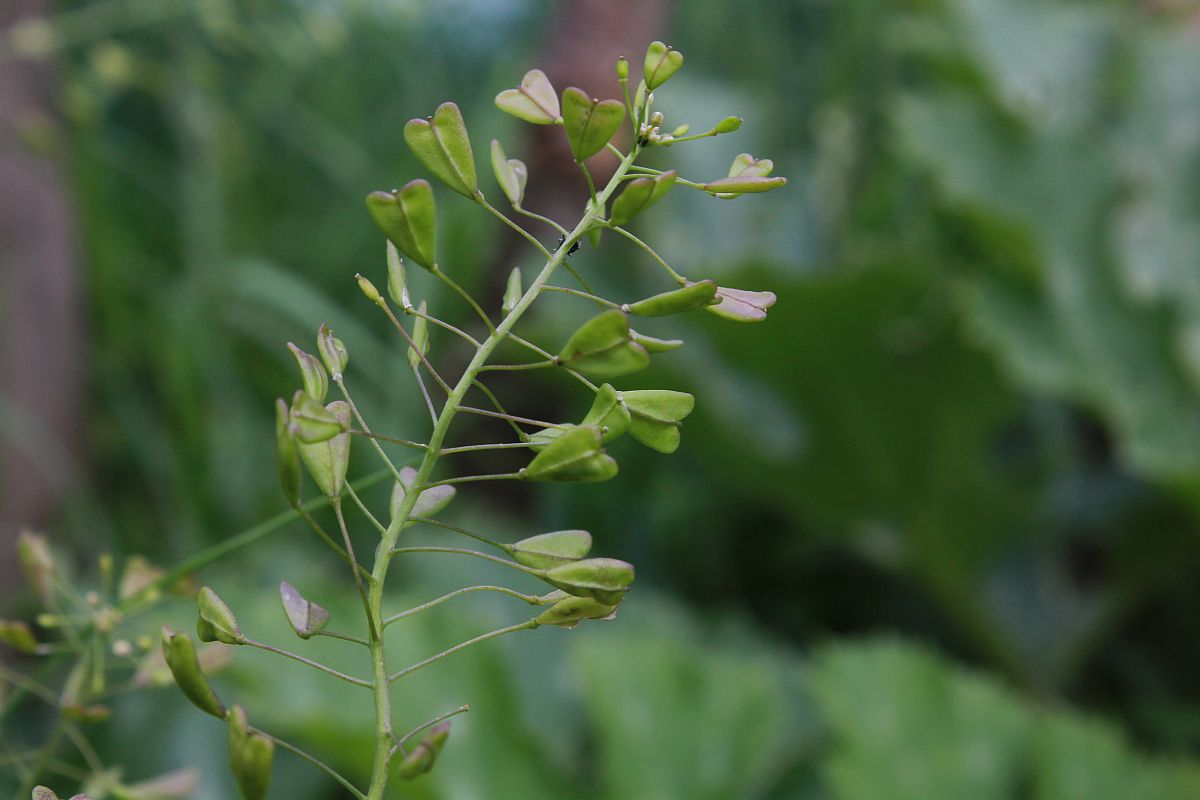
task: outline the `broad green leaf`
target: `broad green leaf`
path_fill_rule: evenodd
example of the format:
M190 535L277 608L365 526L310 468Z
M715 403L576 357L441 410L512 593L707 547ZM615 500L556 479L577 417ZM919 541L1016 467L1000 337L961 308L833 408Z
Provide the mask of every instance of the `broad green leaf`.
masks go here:
M499 109L528 122L545 125L561 122L562 118L558 97L552 85L541 70L533 69L526 73L518 88L501 91L496 97L495 104Z
M612 99L601 101L593 99L578 88L570 87L563 92L562 100L563 120L571 149L576 161L581 163L605 148L625 118L625 106L621 101Z
M517 562L533 568L546 569L584 558L592 547L592 538L589 532L582 530L563 530L538 535L521 540L510 545L506 548L508 552Z
M573 426L556 439L547 444L521 472L522 478L536 481L596 482L608 480L615 476L618 470L617 464L602 448L600 430L595 425Z
M644 81L648 90L653 91L659 86L663 84L681 68L684 60L682 53L657 40L649 45L644 61Z
M651 178L637 178L629 182L613 203L609 219L610 224L623 227L636 216L659 201L674 184L678 174L675 170L670 170Z
M766 319L768 309L776 303L776 295L769 291L750 291L718 286L716 293L719 303L705 306L705 310L723 318L739 322L758 322Z
M618 310L614 309L601 313L582 325L569 339L559 354L560 364L600 378L618 377L645 368L649 363L649 357L644 347L632 340L626 315Z
M321 606L306 599L289 582L283 581L280 584L280 597L286 615L295 633L302 639L308 639L322 631L328 623L330 618L329 612Z
M445 508L456 497L456 488L452 485L444 485L425 489L417 499L410 514L411 519L432 516ZM402 467L400 471L400 480L394 483L390 504L390 511L393 518L398 514L406 495L417 475L417 471L410 467Z
M621 392L621 398L631 415L630 435L639 442L659 452L672 454L680 444L680 423L694 410L694 397L688 393L666 390L637 390Z
M714 281L702 280L671 291L662 293L628 305L625 309L630 313L641 316L663 316L690 311L710 305L716 298L718 288Z
M468 133L459 107L451 101L439 105L431 119L412 119L404 127L404 138L409 147L426 168L450 188L472 200L476 199L478 188L476 170Z
M526 165L518 159L508 159L499 140L492 139L491 148L491 160L494 174L497 182L512 205L519 207L522 201L528 176Z
M221 719L226 718L226 709L212 689L200 668L194 645L187 635L172 631L164 625L161 636L163 657L175 682L190 701L204 712Z

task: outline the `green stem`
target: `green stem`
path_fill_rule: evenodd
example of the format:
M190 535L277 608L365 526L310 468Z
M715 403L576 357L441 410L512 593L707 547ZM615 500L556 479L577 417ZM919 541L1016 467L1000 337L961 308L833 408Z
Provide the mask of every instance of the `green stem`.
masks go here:
M516 223L481 197L478 200L483 207L528 241L548 259L552 257L549 250L531 234Z
M611 226L611 229L628 239L643 249L657 261L670 275L675 280L681 285L687 285L687 279L675 272L665 260L660 256L647 244L630 232L619 226Z
M429 322L439 326L457 335L477 348L480 343L473 337L469 334L455 326L440 319L426 313L422 313L418 308L412 307L404 309L406 314L422 318Z
M544 576L545 570L527 567L519 563L468 548L462 548L439 546L410 546L392 548L390 555L421 553L441 553L466 555L500 564L538 577Z
M459 411L472 414L491 417L546 428L551 428L555 427L559 424L514 415L506 413L495 412L468 406L460 406Z
M469 705L465 704L457 708L433 718L419 725L406 733L402 736L396 738L395 744L390 752L389 757L394 756L395 753L403 748L405 743L414 736L422 731L447 719L470 710Z
M538 596L521 593L505 587L492 585L477 585L463 588L449 592L435 599L402 612L397 613L383 620L384 626L428 610L440 605L445 602L464 595L485 591L501 593L522 600L531 605L539 605L541 600Z
M599 218L599 213L618 184L619 176L625 173L638 152L636 146L617 168L612 180L560 246L547 260L542 269L512 309L482 343L463 372L439 414L413 484L418 487L427 485L454 418L461 409L464 398L476 380L480 369L536 299L565 257L569 250ZM391 706L384 644L376 626L371 624L372 675L376 716L376 748L371 779L366 800L382 800L388 779L387 765L391 746ZM397 539L411 516L420 492L412 491L407 493L381 540L373 572L368 610L373 621L382 620L383 597L387 573Z
M241 638L240 643L282 656L314 668L353 685L365 688L372 688L371 682L351 676L319 663L294 653L244 637Z
M391 683L398 680L431 664L466 648L502 635L523 630L528 630L537 627L537 623L531 619L522 623L491 631L456 645L419 662L392 674L388 679Z
M536 220L540 221L556 230L561 236L566 236L568 232L564 227L552 219L519 206L514 206L514 210L523 215Z
M444 272L435 264L432 270L433 274L444 282L468 303L484 323L488 330L494 334L495 328L490 318L470 294Z
M292 753L312 765L323 771L335 780L360 800L365 800L365 795L347 779L335 770L305 751L254 726L246 726L249 731L260 735L270 740L278 746Z
M552 286L547 286L544 288L548 291L557 292L576 296L590 300L600 305L618 309L621 309L621 305L591 293L577 290L566 287Z

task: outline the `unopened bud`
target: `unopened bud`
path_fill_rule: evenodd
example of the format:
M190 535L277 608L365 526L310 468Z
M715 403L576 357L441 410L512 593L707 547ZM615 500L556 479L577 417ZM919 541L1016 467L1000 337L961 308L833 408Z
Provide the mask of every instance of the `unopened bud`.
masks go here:
M651 114L649 121L652 126L659 126L663 124L665 118L662 112L656 111Z
M720 134L728 133L738 130L743 122L742 118L734 116L729 116L717 124L713 129L715 133Z
M360 274L356 274L356 279L360 289L368 299L377 304L381 304L384 300L372 282Z
M629 60L624 56L620 56L616 63L616 71L618 79L622 83L628 81L629 69Z

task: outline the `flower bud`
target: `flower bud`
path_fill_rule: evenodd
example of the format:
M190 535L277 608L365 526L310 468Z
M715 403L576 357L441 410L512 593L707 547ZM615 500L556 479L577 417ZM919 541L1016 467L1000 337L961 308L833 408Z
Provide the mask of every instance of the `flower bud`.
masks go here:
M742 118L734 116L729 116L724 119L713 128L713 131L718 134L722 134L732 132L738 130L743 122Z
M382 297L372 282L360 274L356 274L356 279L360 289L367 298L372 302L378 304L382 303Z
M168 627L164 626L162 630L162 651L165 662L175 682L190 701L204 712L224 720L227 713L225 708L209 684L200 667L192 640L184 634L171 631Z
M285 613L295 633L302 639L308 639L322 631L328 623L330 618L329 612L323 607L306 599L289 582L283 581L280 584L280 594Z
M672 137L681 137L687 134L690 129L690 124L682 124L673 129L671 133Z
M649 124L654 127L661 126L665 120L664 114L660 111L656 111L651 114L649 121Z
M201 589L198 596L198 607L199 617L197 625L197 636L202 641L219 641L226 644L240 644L244 638L235 617L229 608L209 586Z
M49 605L53 599L54 580L58 570L47 540L44 536L23 529L18 536L17 547L19 561L26 579L43 605Z
M318 348L326 368L334 378L340 377L348 363L348 353L342 340L335 338L327 324L322 324L318 331Z
M605 605L614 606L620 602L635 576L634 566L624 561L607 558L592 558L564 564L546 571L542 576L543 580L572 595L594 599Z
M617 59L616 66L616 72L618 81L623 83L628 80L629 72L629 61L625 56L621 56Z

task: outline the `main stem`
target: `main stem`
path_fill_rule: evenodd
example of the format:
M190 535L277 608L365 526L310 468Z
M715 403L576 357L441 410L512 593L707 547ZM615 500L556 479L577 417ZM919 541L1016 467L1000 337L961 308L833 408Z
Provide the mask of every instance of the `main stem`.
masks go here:
M588 211L546 262L543 268L511 311L481 344L452 391L436 420L426 451L411 487L382 537L377 549L368 600L372 677L376 716L376 751L367 800L382 800L388 777L388 759L391 746L391 709L388 677L383 639L383 596L386 577L396 540L406 525L421 491L428 482L451 424L463 400L493 351L508 335L564 260L567 253L595 221L602 219L605 204L637 156L638 148L634 147L621 162L609 182Z

